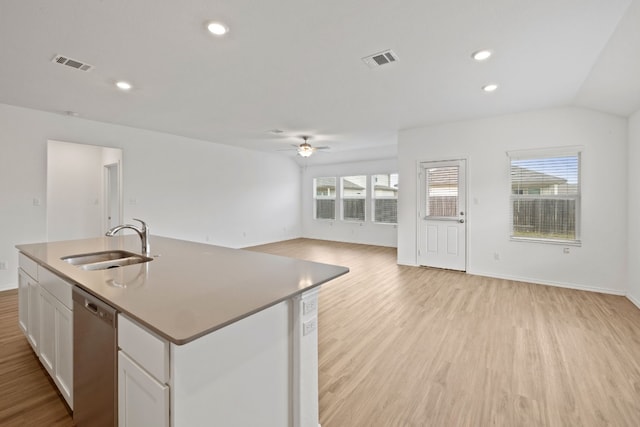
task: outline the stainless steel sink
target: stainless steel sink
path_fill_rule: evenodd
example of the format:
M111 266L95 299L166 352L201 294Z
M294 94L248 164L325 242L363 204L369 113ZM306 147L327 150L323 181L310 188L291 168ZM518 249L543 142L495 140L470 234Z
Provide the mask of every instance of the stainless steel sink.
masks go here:
M66 256L61 259L68 263L85 270L101 270L143 263L153 260L153 258L131 252L120 250L114 250L112 251L106 251L91 253Z

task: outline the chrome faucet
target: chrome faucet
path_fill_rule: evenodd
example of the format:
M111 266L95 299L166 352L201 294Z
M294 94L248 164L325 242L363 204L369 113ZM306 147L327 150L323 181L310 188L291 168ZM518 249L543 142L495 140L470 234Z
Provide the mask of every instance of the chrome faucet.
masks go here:
M136 222L137 221L141 223L140 227L133 225L129 224L119 225L112 228L107 231L105 235L109 237L113 237L120 231L124 229L129 229L133 230L138 234L141 239L142 249L142 254L149 256L150 254L149 232L149 228L145 222L139 219L133 218Z

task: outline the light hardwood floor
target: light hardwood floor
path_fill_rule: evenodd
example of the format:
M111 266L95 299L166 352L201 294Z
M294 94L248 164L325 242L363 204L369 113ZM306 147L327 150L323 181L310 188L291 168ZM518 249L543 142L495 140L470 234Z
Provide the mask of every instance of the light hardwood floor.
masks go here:
M640 310L622 297L493 279L434 269L397 266L395 249L302 239L250 248L258 251L348 266L352 272L321 287L319 312L320 414L322 427L403 426L640 426ZM73 425L65 407L17 327L17 292L0 292L0 426Z
M442 270L397 266L395 249L301 239L254 248L260 251L351 267L350 273L323 286L320 293L319 312L320 415L322 427L394 426L640 426L640 310L623 297L487 278Z

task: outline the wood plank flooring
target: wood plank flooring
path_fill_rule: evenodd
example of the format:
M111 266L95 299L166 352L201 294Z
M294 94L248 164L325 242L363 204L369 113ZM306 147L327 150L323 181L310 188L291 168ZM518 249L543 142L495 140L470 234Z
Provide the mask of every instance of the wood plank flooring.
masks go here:
M52 426L61 427L74 426L70 413L57 389L38 360L18 326L18 290L0 291L0 426L6 427L39 426Z
M393 426L640 426L640 310L623 297L494 279L443 270L397 266L395 249L301 239L253 248L260 251L350 267L350 273L323 286L320 293L319 312L320 416L322 427Z
M320 416L322 427L398 426L640 426L640 311L623 297L527 284L432 269L396 266L396 249L303 239L258 246L252 250L348 266L352 272L321 287L319 312ZM0 292L0 426L73 426L65 406L17 326L17 291Z

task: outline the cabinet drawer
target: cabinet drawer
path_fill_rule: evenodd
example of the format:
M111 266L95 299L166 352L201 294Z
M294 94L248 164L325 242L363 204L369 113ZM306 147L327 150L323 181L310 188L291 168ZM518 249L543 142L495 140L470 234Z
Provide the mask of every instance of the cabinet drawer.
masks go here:
M118 347L149 373L162 383L168 383L169 379L169 343L155 334L131 320L122 314L118 314Z
M71 310L73 309L72 296L72 285L45 268L41 267L39 269L40 285L64 305Z
M36 281L38 281L38 264L34 261L22 253L19 253L19 267L32 278Z

